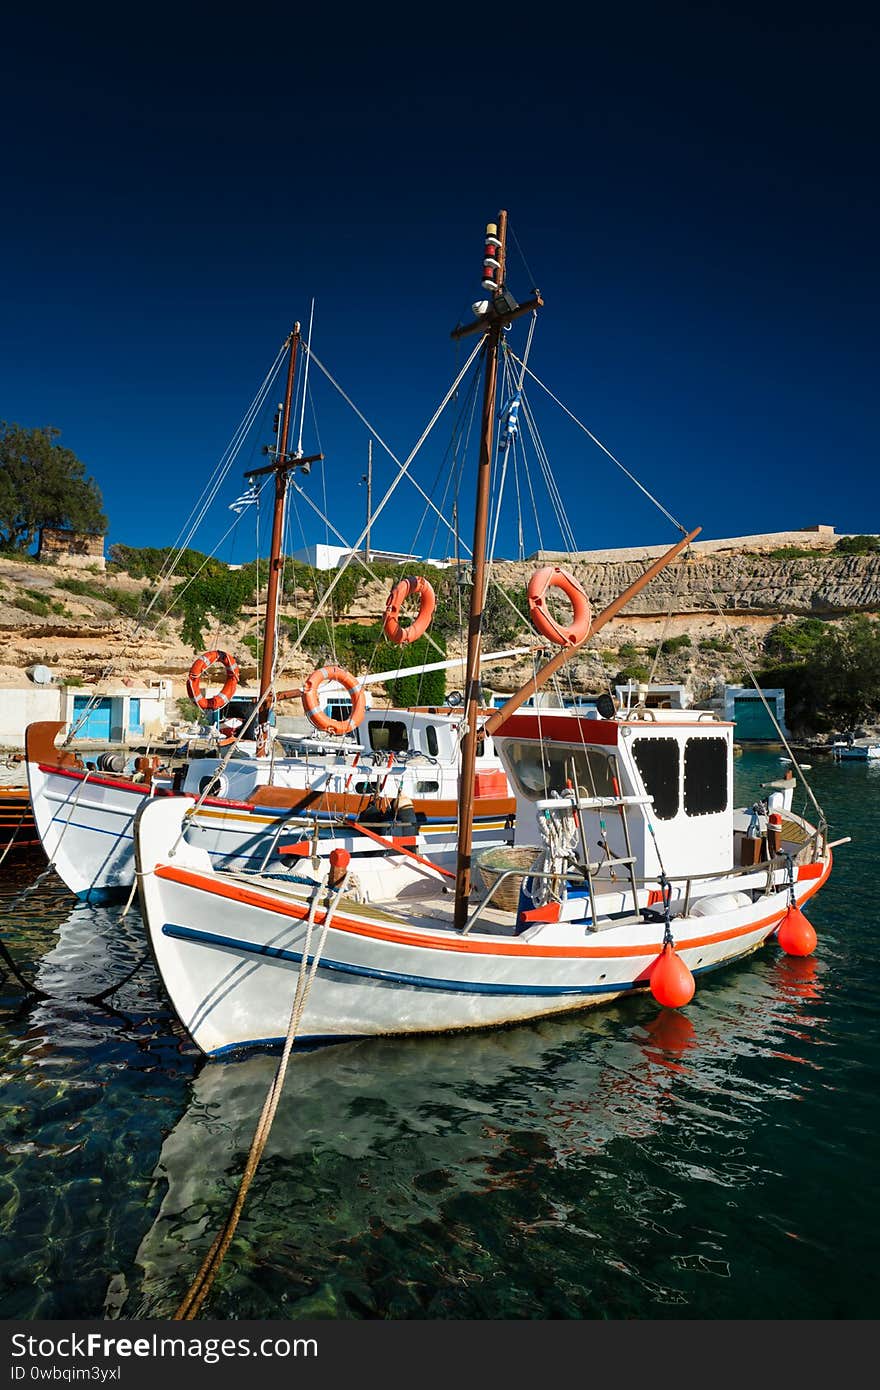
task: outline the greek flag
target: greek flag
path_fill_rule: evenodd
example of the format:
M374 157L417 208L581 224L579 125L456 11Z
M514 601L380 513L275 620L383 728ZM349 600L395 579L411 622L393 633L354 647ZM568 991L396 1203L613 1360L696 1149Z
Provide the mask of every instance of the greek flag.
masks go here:
M250 489L229 505L229 509L239 514L250 505L258 501L258 490L254 484Z
M520 403L520 396L517 392L507 408L504 428L501 441L502 447L506 449L511 445L518 430L518 414Z

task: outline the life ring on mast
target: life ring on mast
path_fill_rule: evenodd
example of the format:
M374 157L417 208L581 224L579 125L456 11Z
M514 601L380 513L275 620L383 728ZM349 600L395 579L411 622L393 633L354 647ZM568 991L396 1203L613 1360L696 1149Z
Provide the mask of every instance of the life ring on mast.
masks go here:
M335 664L314 670L307 679L302 689L301 696L304 712L314 726L321 731L340 735L348 733L363 721L366 710L366 702L363 690L355 678L345 669ZM318 692L321 685L334 679L350 693L353 711L347 720L332 719L319 707Z
M411 576L401 580L393 587L386 604L383 625L384 634L393 643L400 645L412 643L426 632L436 608L436 597L430 582L422 576ZM420 603L418 614L408 627L402 627L399 620L400 611L407 598L418 596Z
M239 678L239 668L233 657L223 651L215 650L204 654L195 660L189 671L186 686L188 695L201 710L209 711L221 709L229 702L237 689ZM204 672L215 663L221 663L228 674L220 693L210 697L201 693L200 679Z
M530 620L537 631L551 641L561 646L576 646L585 639L589 632L592 616L590 603L584 590L577 579L559 566L545 566L534 573L529 582L527 592ZM573 613L571 625L564 627L556 622L546 606L545 598L548 588L558 588L572 604Z

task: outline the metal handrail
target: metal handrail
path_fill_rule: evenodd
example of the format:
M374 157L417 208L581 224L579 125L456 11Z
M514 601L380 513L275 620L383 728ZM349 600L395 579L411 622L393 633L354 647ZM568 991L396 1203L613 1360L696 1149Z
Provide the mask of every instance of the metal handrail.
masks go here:
M786 868L786 856L779 856L747 866L740 866L727 870L717 870L700 873L666 876L668 883L685 883L684 907L685 913L689 908L692 884L698 881L737 877L765 872L767 876L765 894L770 891L772 877L775 872ZM526 868L512 868L504 871L490 889L486 897L477 907L462 929L462 934L467 934L490 904L500 886L508 879L517 877L524 878L557 879L576 885L587 883L589 879L580 872L566 872L538 871ZM659 874L652 877L635 880L640 888L660 882Z
M483 912L490 904L497 891L506 880L516 877L525 878L556 879L563 879L567 882L582 884L587 881L583 875L563 872L537 871L526 868L514 868L503 871L492 887L485 898L477 907L462 929L462 934L467 934Z

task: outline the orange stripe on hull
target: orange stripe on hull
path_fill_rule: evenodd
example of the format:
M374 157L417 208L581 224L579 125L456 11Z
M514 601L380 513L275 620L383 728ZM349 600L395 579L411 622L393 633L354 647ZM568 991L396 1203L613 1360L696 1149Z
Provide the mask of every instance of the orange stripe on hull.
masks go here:
M520 956L581 959L585 958L608 959L642 956L662 947L662 937L657 943L612 947L582 947L548 946L506 941L491 944L458 936L439 936L353 921L337 914L333 920L333 928L364 937L424 948L481 955ZM307 906L267 897L237 884L221 882L190 870L168 865L158 865L155 871L157 877L297 920L307 917ZM781 919L782 913L775 912L769 916L741 927L690 939L680 944L680 949L692 949L715 944L772 927ZM802 904L821 887L830 872L831 856L825 872L799 900ZM316 922L323 922L323 915L318 912Z

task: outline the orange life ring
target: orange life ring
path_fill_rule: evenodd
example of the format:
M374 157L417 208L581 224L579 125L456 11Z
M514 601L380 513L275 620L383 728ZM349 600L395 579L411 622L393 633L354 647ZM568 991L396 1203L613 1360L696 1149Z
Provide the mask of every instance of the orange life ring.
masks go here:
M304 684L301 695L304 712L315 727L322 731L337 734L346 734L362 723L366 710L365 695L357 680L345 669L335 665L330 665L313 671ZM350 693L352 702L352 712L348 720L338 720L329 717L319 706L318 693L321 684L334 679Z
M222 651L215 650L198 657L190 669L186 684L187 694L200 709L208 711L221 709L228 703L236 691L239 679L239 668L233 657ZM203 673L215 663L221 663L228 674L220 693L209 697L201 693L200 680Z
M429 581L422 576L413 576L403 579L393 587L386 604L383 625L384 634L392 642L399 645L412 643L425 633L432 619L436 605L435 593ZM399 613L406 600L413 596L418 596L420 601L419 612L411 624L405 628L400 625Z
M561 646L576 646L585 639L589 632L592 616L590 603L583 588L575 578L559 566L546 566L535 572L529 582L527 592L530 618L533 625L540 634ZM548 588L558 588L571 602L573 610L572 624L565 628L554 620L545 603L545 596Z

